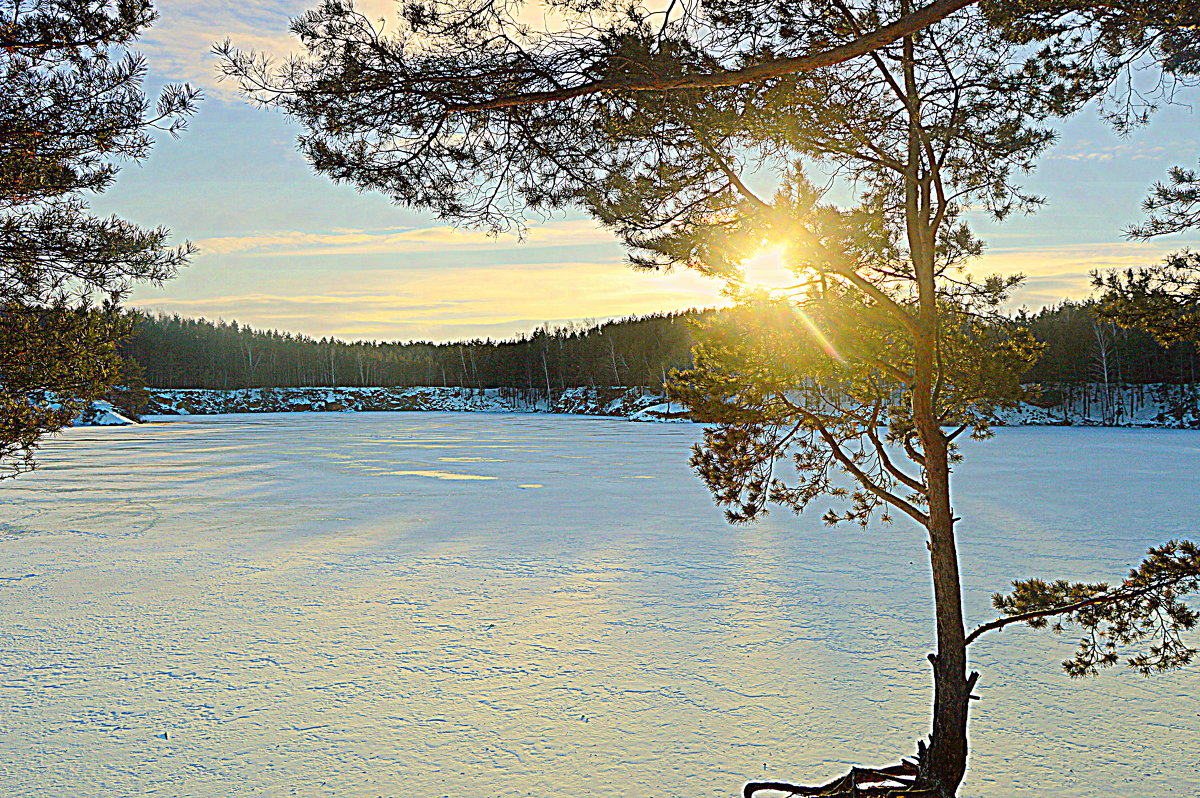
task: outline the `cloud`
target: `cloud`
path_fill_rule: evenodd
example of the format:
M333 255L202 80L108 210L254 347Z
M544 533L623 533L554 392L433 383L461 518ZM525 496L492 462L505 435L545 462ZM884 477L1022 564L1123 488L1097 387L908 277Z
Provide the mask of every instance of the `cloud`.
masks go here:
M989 249L981 259L981 263L990 263L1019 266L1023 269L1039 270L1043 268L1060 268L1065 265L1070 265L1089 268L1104 268L1134 264L1147 265L1162 259L1167 254L1187 246L1178 241L1155 240L1151 241L1118 241L1036 247L998 247Z
M1020 273L1026 275L1026 280L1014 295L1012 306L1026 305L1034 308L1068 299L1081 299L1092 294L1090 272L1152 265L1159 262L1169 253L1182 249L1186 245L1178 241L1160 241L1142 242L1120 241L1077 245L1031 248L997 248L988 251L970 270L977 275L994 273L1009 274Z
M572 262L552 264L472 265L408 272L393 269L355 270L353 288L346 289L346 276L333 269L280 281L270 290L230 291L227 279L215 286L213 276L225 273L219 267L210 272L200 263L188 278L190 286L174 281L157 290L139 289L129 303L147 310L233 320L259 328L285 329L318 337L327 336L389 340L429 339L436 340L481 336L506 337L531 330L540 323L592 318L598 319L723 304L717 283L686 270L667 274L639 273L615 263ZM210 284L210 291L201 295L203 285Z
M157 0L159 20L135 46L149 57L152 74L165 80L189 82L219 96L234 96L232 85L217 83L216 58L210 52L214 44L229 38L241 47L266 52L274 56L286 55L297 47L288 31L289 17L304 10L302 2L276 2L260 0L207 0L200 2L185 0Z
M135 46L149 57L152 74L168 81L187 81L206 90L209 95L227 98L237 97L236 89L231 83L217 81L216 58L210 53L213 44L229 39L240 49L258 51L277 59L301 50L298 40L289 31L290 20L313 8L317 0L156 0L159 20ZM394 20L397 6L393 0L357 0L356 7L372 20Z
M1044 157L1048 161L1058 160L1101 163L1115 161L1162 160L1173 157L1178 153L1190 151L1192 144L1181 142L1141 142L1125 141L1099 146L1085 140L1073 142L1070 147L1061 144Z
M340 229L317 233L297 231L266 232L249 235L207 238L195 242L203 253L212 255L317 256L365 254L391 254L448 250L471 250L521 247L589 246L614 243L614 237L591 221L564 221L550 223L530 228L522 238L512 234L493 235L482 231L466 230L449 226L438 226L419 228L388 228L368 230Z
M160 19L134 47L149 56L152 74L165 81L186 81L204 89L209 95L226 99L238 99L236 87L230 82L218 80L217 59L211 52L213 45L229 38L237 49L261 53L277 60L302 51L299 41L290 31L290 21L315 7L318 0L165 0L155 0ZM396 0L354 0L356 9L384 31L393 30L397 24L399 4ZM523 22L536 22L537 12L528 10L519 16Z
M311 335L386 340L448 340L488 336L499 339L532 329L539 324L724 305L719 283L684 269L669 273L640 273L594 252L580 251L586 260L495 264L482 244L497 246L495 240L442 227L431 232L339 230L320 235L336 237L345 252L359 246L377 247L377 239L400 234L400 246L427 247L466 240L471 251L452 267L439 267L413 258L398 266L352 266L350 259L306 265L304 269L232 268L222 258L203 258L162 289L139 288L131 303L139 307L190 316L218 317L262 328L282 329ZM993 249L970 269L975 275L1024 273L1028 278L1010 305L1035 308L1091 294L1089 271L1153 264L1183 245L1178 242L1119 242L1035 248L1013 247ZM547 225L537 236L542 242L570 242L589 227L587 222ZM511 253L521 248L510 240Z
M212 45L228 39L240 50L252 50L277 60L303 50L298 40L290 31L290 21L315 7L319 0L156 0L159 19L135 47L149 56L152 75L167 81L187 81L204 89L209 95L229 99L239 97L233 83L218 80L216 57L211 54ZM394 31L398 22L399 3L394 0L354 0L355 9L386 32ZM538 2L531 2L518 12L517 20L533 29L562 28L561 14Z

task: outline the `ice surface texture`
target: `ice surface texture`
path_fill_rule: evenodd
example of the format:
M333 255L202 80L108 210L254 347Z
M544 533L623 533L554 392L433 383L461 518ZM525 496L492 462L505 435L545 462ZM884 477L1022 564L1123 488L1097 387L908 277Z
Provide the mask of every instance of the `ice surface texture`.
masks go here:
M913 526L828 530L812 516L774 515L755 527L728 529L684 461L697 428L567 416L434 413L194 417L124 428L77 428L46 444L40 472L0 485L0 791L7 796L471 796L731 796L745 779L820 780L857 763L887 763L927 732L931 627L925 546ZM955 482L970 623L991 619L988 596L1017 576L1118 579L1149 545L1200 530L1200 432L1015 427L968 448ZM1200 794L1200 673L1195 669L1149 680L1120 671L1073 683L1057 667L1075 641L1021 628L998 634L972 648L982 678L971 731L974 753L963 796L1080 798L1129 790L1148 797Z

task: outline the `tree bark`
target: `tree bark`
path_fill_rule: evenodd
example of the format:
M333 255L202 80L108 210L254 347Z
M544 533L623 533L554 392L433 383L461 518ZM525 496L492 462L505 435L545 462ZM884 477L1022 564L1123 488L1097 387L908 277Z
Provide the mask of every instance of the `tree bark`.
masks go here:
M954 796L965 772L967 757L967 725L969 696L974 680L967 677L965 632L962 611L961 588L950 494L949 444L941 428L936 410L938 325L932 242L919 240L914 255L919 284L919 333L915 341L915 375L913 395L913 418L922 447L928 504L928 542L936 623L937 651L929 656L933 666L934 692L931 743L921 762L922 776L946 798Z
M937 652L930 655L934 678L934 693L931 743L926 755L921 760L922 775L947 798L954 796L966 770L968 705L973 679L967 676L965 633L962 614L960 579L949 495L949 472L945 442L935 420L931 444L925 446L930 507L929 546L936 620ZM919 423L925 432L929 432L927 423Z
M912 398L913 422L922 447L924 477L928 503L928 537L936 627L936 652L929 657L933 667L934 692L930 743L919 759L921 785L935 789L944 798L953 798L965 774L968 750L967 741L968 702L975 677L968 679L960 581L950 494L949 441L942 431L937 412L939 324L935 253L937 230L930 188L936 163L926 163L922 156L919 88L915 74L914 42L910 36L903 43L904 82L910 120L905 195L906 226L911 259L918 288L917 331L914 337L914 380Z

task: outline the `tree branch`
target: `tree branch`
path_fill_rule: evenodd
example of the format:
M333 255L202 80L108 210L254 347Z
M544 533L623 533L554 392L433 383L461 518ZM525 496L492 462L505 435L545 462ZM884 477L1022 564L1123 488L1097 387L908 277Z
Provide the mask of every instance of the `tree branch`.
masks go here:
M623 75L605 78L562 89L511 94L480 101L447 106L447 113L470 113L522 106L552 103L594 94L621 91L653 91L716 88L743 85L832 66L874 51L937 22L955 12L979 2L979 0L936 0L931 4L901 18L886 26L831 49L796 57L772 59L738 69L683 75Z
M1156 584L1138 590L1109 592L1073 603L997 619L976 628L965 638L965 645L969 645L984 634L1001 629L1015 623L1022 623L1043 618L1067 614L1086 607L1124 599L1139 598L1160 586Z
M832 433L818 421L814 426L817 433L825 442L833 456L845 471L853 476L861 485L878 498L902 511L922 525L928 527L929 517L908 501L877 484L873 478L861 469L845 451ZM816 416L806 411L802 411L816 421Z
M974 629L965 639L965 645L969 645L984 634L1001 629L1009 625L1067 613L1114 598L1112 594L1106 594L1067 605L1030 612L1024 614L997 619Z

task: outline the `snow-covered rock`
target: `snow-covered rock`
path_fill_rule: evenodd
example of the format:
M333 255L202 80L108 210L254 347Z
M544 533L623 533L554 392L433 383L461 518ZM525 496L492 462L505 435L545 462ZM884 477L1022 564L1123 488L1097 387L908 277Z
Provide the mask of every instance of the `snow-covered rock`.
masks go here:
M1094 383L1083 385L1045 385L1037 404L1023 403L1018 409L1001 412L997 424L1008 426L1036 425L1200 428L1200 386L1182 384L1110 385Z
M635 412L628 416L631 421L650 422L691 422L689 411L678 403L662 402Z
M572 387L547 399L546 392L501 388L477 389L454 387L312 387L221 390L213 389L151 389L149 415L197 415L269 412L432 411L505 412L532 412L620 417L638 421L673 421L690 419L685 407L668 401L662 393L639 387ZM995 423L1000 426L1048 425L1200 428L1200 385L1075 385L1045 386L1036 404L1026 402L1014 410L1001 412Z
M581 387L568 389L562 393L552 407L550 412L586 415L632 417L650 408L663 404L666 397L639 387Z
M454 387L316 387L310 388L272 388L227 390L207 389L152 389L147 415L202 415L232 413L278 412L419 411L514 412L544 412L624 417L640 420L670 420L682 414L683 408L665 403L665 397L642 388L571 388L548 403L544 393L501 388L477 389Z
M399 388L370 387L308 388L261 388L228 390L206 389L151 389L147 413L153 415L201 415L231 413L288 412L403 411L443 411L508 412L530 409L517 399L514 392L503 389L482 389L427 387Z
M120 426L136 424L136 422L124 415L108 401L93 401L90 406L86 409L72 422L72 426Z

